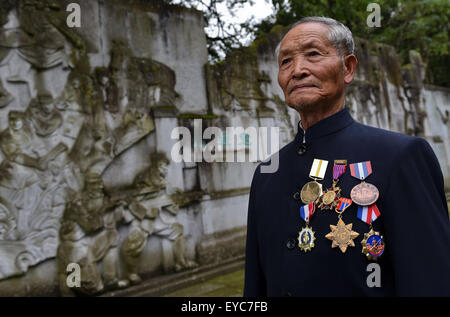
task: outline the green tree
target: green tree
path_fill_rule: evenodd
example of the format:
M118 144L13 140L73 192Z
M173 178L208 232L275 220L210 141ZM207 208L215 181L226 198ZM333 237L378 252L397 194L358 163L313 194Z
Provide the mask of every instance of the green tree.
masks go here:
M427 81L432 84L450 87L450 63L448 34L449 30L450 4L449 0L302 0L264 0L271 1L274 8L274 14L255 25L253 21L247 21L238 25L231 25L223 20L224 12L219 9L219 4L225 4L231 14L239 14L239 9L244 3L253 1L239 0L163 0L168 3L174 3L196 8L204 12L206 26L216 28L215 36L207 35L209 53L211 61L218 61L231 51L243 45L243 39L251 35L257 38L269 32L276 26L288 26L306 16L327 16L342 22L352 30L354 36L387 44L394 46L404 64L408 63L409 50L416 50L420 52L424 61L428 66ZM367 27L367 18L370 13L367 9L367 5L372 2L379 3L381 11L381 27Z
M381 27L368 27L366 22L368 14L367 9L368 3L376 1L359 0L272 0L275 10L274 16L261 22L254 31L257 36L269 32L276 25L289 25L306 16L328 16L340 21L349 27L355 36L391 45L395 47L403 63L408 63L409 50L416 50L420 52L424 61L428 66L427 79L429 83L450 87L450 79L448 75L450 71L449 44L448 36L449 28L450 4L449 0L410 0L406 1L390 0L379 0L375 2L380 5L381 12Z

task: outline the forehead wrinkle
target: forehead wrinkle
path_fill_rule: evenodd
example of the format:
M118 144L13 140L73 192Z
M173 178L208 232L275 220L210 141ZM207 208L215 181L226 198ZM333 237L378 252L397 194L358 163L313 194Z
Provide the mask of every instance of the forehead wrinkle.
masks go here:
M291 47L287 47L280 50L279 55L280 57L286 55L288 55L293 52L297 51L301 51L314 47L323 48L324 46L320 41L313 39L315 40L309 40L304 42L292 44Z
M309 48L315 46L319 46L323 47L327 45L329 42L326 38L324 42L324 40L322 36L313 35L311 39L311 35L298 35L282 44L281 46L287 46L289 47L282 48L280 49L280 53L286 51L292 50L293 46L295 49L300 48ZM307 39L301 39L305 37L307 37Z

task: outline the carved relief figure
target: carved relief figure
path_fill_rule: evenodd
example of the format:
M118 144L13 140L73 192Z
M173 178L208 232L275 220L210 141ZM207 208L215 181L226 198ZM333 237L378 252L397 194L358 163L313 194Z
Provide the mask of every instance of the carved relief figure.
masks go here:
M110 77L111 75L107 69L103 68L97 68L95 72L97 81L99 85L100 94L103 102L103 106L106 111L113 113L117 113L119 110L119 99L118 88L114 81Z
M177 220L178 206L164 193L166 186L165 178L167 170L168 159L162 154L157 153L152 155L151 162L152 166L137 176L135 180L136 188L136 192L128 208L124 208L124 218L126 223L131 223L130 230L121 247L121 254L127 267L128 276L128 280L122 280L120 286L124 287L129 285L130 281L133 284L139 283L141 279L138 274L139 257L144 249L148 240L148 236L153 235L162 239L170 243L170 247L167 251L163 244L162 261L164 272L170 271L170 258L173 258L175 271L196 267L196 263L186 259L184 254L185 250L183 231L183 226Z
M31 128L25 119L25 114L17 111L10 111L8 115L8 128L1 132L0 137L0 147L7 159L13 162L41 170L45 169L44 162L34 153L32 153L33 145L33 136Z
M62 125L63 119L61 113L55 107L54 100L50 94L39 94L36 98L31 101L26 113L28 117L34 128L36 134L41 137L46 137L52 134Z
M81 268L81 285L80 292L88 294L94 294L103 290L107 286L113 286L118 282L116 265L118 252L117 248L119 236L115 225L121 218L121 213L115 211L114 205L105 196L103 190L103 182L100 175L92 173L86 176L85 186L82 192L74 197L66 206L60 232L60 245L58 249L58 265L60 277L60 289L62 295L72 295L66 284L66 268L69 263L78 263ZM103 268L103 275L97 267L100 262Z

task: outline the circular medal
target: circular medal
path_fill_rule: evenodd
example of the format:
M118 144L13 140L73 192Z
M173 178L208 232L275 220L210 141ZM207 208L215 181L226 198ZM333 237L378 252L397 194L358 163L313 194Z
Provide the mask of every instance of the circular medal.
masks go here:
M370 259L376 260L383 254L385 247L384 241L382 236L381 236L379 232L375 232L372 228L369 232L364 235L364 238L361 243L363 247L362 249L362 253L363 253Z
M365 182L363 182L352 188L350 195L352 200L357 204L362 206L366 206L371 205L376 202L379 196L379 192L376 186L373 185Z
M325 205L329 205L330 204L334 201L336 197L336 193L333 191L327 191L323 196L323 202Z
M307 183L303 186L300 194L302 202L305 204L308 204L314 201L321 196L322 192L322 188L320 184L316 181L312 181Z
M298 240L300 249L305 252L310 251L314 246L314 242L316 238L315 239L314 232L310 227L306 226L299 232Z

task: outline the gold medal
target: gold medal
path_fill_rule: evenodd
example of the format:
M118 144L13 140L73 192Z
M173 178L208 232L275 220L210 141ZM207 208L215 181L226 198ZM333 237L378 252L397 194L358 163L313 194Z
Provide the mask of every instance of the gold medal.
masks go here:
M383 254L385 247L383 236L381 236L379 232L375 232L373 229L372 224L381 214L376 204L368 206L358 206L357 217L362 221L369 224L370 230L369 232L364 234L364 237L361 243L363 248L362 249L362 253L366 255L368 259L376 260Z
M353 239L360 235L352 229L352 224L345 224L342 219L342 213L352 204L352 200L347 198L340 198L335 210L338 215L338 222L336 226L330 225L331 232L324 236L328 239L332 241L332 248L339 247L342 253L346 252L348 246L355 246Z
M377 260L383 253L385 248L385 244L383 239L383 235L382 237L379 232L375 232L372 227L371 227L369 232L364 234L364 238L361 242L362 246L362 253L366 255L368 259L375 260Z
M318 199L318 207L323 210L324 209L328 209L332 210L336 207L339 202L340 197L341 189L340 187L336 186L339 180L339 177L346 171L347 160L335 160L333 168L333 180L332 187L324 192L322 196Z
M328 209L333 210L337 205L339 201L340 197L341 188L334 185L336 184L334 182L332 188L325 191L318 201L318 208L323 209Z
M323 196L323 202L325 205L329 205L332 204L336 197L337 196L335 191L333 190L328 190Z
M300 249L305 252L310 251L315 245L314 246L315 237L315 233L307 224L299 233L298 240Z
M302 188L300 195L301 199L304 204L308 204L317 200L322 194L322 185L317 182L317 180L321 180L323 179L328 165L328 161L318 159L314 159L309 175L314 181L306 183Z
M336 226L330 225L331 232L325 236L327 239L332 240L332 248L339 247L342 253L346 252L348 246L355 246L353 239L354 239L360 235L352 229L352 224L347 224L347 225L343 222L340 217Z
M307 183L302 187L301 193L300 191L300 196L303 203L308 204L317 200L322 194L322 185L316 181L312 181Z
M302 228L302 229L299 233L298 240L299 244L298 244L300 249L305 252L310 251L314 246L315 237L314 232L309 226L309 222L315 211L315 205L313 201L307 205L301 206L300 209L300 217L306 222L306 226Z

